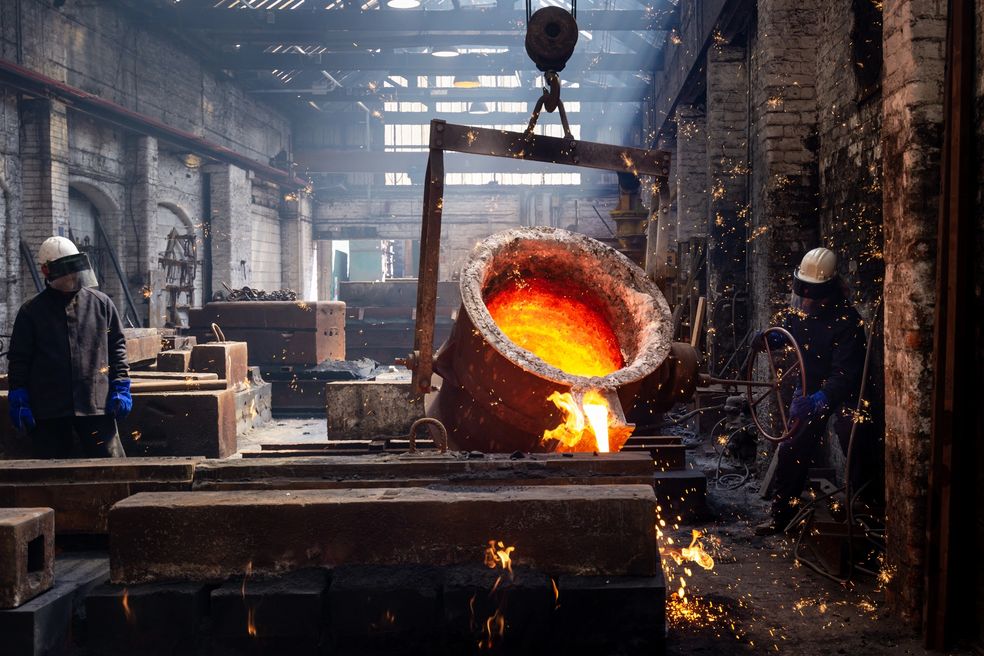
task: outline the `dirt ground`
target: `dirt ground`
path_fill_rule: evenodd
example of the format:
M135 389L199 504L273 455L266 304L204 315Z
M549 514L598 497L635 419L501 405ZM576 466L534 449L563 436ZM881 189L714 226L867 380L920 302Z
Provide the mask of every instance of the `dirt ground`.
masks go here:
M758 495L758 479L753 475L745 485L734 491L717 489L713 481L717 459L709 456L707 446L695 450L694 465L709 474L707 501L709 517L694 525L683 525L671 533L677 544L688 541L694 528L707 535L702 540L715 557L715 566L710 572L694 566L686 588L701 610L695 619L676 619L670 614L667 655L775 653L806 656L939 654L924 650L913 626L906 626L891 616L880 582L873 576L860 574L847 586L828 579L793 561L793 536L755 536L753 527L767 518L767 505ZM968 654L972 652L952 650L951 654Z

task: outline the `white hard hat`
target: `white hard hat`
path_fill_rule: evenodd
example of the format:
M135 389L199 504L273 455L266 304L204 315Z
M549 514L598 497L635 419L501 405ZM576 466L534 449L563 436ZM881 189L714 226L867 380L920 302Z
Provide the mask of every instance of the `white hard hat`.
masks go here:
M60 236L54 236L45 240L40 247L38 254L38 260L41 265L46 265L67 256L80 254L75 244L70 239Z
M819 247L811 250L804 255L799 266L794 272L794 276L803 282L813 284L825 283L837 275L837 255L828 248Z

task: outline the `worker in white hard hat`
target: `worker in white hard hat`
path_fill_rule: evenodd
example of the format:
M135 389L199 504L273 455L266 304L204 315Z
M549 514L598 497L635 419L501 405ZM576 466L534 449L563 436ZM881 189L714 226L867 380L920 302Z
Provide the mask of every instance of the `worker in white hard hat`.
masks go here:
M20 308L15 320L9 347L9 415L15 428L29 435L35 456L41 458L69 458L76 454L75 437L85 457L121 457L125 455L119 438L116 420L125 416L132 406L125 340L120 317L111 299L94 288L97 281L86 254L80 252L71 240L57 235L44 241L39 250L38 259L47 287Z
M788 414L794 435L779 445L774 496L771 509L772 519L756 528L759 535L782 531L795 514L797 502L805 486L810 465L820 455L826 434L827 420L845 404L856 401L861 381L866 342L862 319L847 298L837 270L837 254L826 248L815 248L804 255L798 268L793 273L790 307L781 323L795 338L803 353L807 390L795 389ZM767 339L771 348L781 348L783 339L776 334L759 332L752 340L752 349L762 350Z

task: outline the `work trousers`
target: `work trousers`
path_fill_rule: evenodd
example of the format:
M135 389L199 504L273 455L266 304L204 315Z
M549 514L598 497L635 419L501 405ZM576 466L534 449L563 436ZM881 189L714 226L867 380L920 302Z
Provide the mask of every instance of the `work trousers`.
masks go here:
M788 522L798 510L797 502L802 494L811 467L823 464L824 444L827 437L828 417L825 416L810 423L796 435L779 445L777 466L774 479L775 491L772 506L772 515L780 522ZM850 477L853 498L866 482L870 499L872 478L876 475L878 467L876 455L877 444L869 425L863 424L858 427L852 455ZM840 443L843 454L847 456L851 423L850 418L839 414L833 423L833 429Z
M35 457L43 459L64 459L77 457L75 440L77 439L83 456L92 458L113 457L126 457L119 437L115 417L108 415L78 416L39 420L30 436Z
M805 487L810 467L821 458L826 433L827 417L822 417L814 420L792 437L778 445L778 460L774 478L775 492L772 505L772 516L780 523L788 523L798 509L797 503Z

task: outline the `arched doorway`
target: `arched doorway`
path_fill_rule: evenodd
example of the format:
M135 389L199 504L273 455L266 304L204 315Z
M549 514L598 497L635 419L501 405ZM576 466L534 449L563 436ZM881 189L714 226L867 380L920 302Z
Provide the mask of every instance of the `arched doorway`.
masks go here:
M154 231L154 252L160 273L160 287L164 300L164 323L176 326L187 326L188 309L201 307L203 288L201 270L201 258L203 237L200 225L196 225L180 206L170 203L160 203L157 208Z
M102 288L107 286L107 274L111 275L111 266L107 270L108 256L106 245L99 236L96 225L100 219L99 210L86 195L74 188L69 188L69 225L68 238L72 240L81 251L86 252Z
M123 287L125 283L117 269L125 266L124 250L120 241L121 212L116 202L103 190L87 182L81 181L71 181L69 188L69 223L67 236L78 246L79 250L87 253L98 280L101 290L113 299L126 324L138 325L137 310L129 307Z

